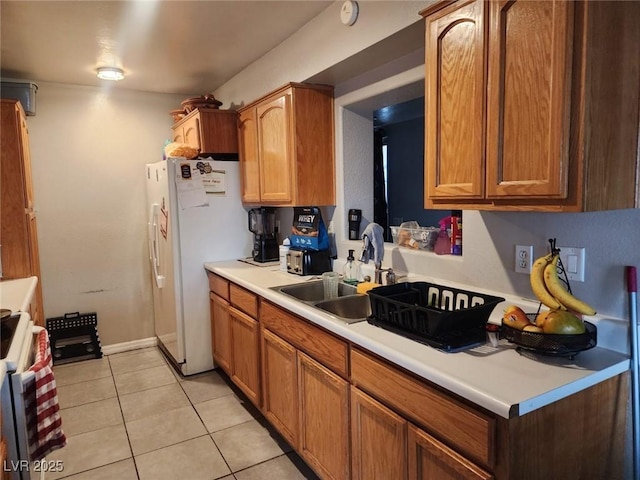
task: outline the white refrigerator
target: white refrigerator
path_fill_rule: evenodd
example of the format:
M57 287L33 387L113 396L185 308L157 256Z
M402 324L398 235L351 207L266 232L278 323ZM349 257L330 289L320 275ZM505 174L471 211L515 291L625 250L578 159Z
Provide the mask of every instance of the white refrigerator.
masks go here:
M170 158L164 161L146 165L149 254L153 294L155 333L160 347L167 357L183 375L190 375L212 369L214 365L212 360L208 280L204 266L205 262L247 258L252 251L252 235L248 229L247 213L241 202L239 165L237 161L219 161L212 159L187 160L180 158Z

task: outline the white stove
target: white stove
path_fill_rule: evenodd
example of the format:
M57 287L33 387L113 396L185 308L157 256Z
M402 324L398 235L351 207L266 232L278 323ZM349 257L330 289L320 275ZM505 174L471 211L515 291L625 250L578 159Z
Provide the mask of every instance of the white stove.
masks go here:
M7 443L7 458L2 466L2 473L12 480L33 480L37 478L44 478L44 470L38 466L45 462L42 460L37 464L29 460L24 394L26 384L34 377L34 373L28 371L34 360L37 335L43 328L34 325L29 314L25 311L31 300L37 281L36 276L28 279L11 280L0 282L0 306L13 311L9 317L2 319L0 366L1 377L0 397L2 409L2 433Z

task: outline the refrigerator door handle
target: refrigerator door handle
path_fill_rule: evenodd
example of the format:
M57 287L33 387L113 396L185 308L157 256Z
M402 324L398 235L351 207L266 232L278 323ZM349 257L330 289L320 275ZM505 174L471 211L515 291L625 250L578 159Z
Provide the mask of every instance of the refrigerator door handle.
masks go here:
M159 274L159 261L158 248L159 236L158 215L160 208L160 204L155 203L150 206L148 229L148 236L150 256L150 260L152 264L154 278L158 289L164 288L165 280L165 276Z

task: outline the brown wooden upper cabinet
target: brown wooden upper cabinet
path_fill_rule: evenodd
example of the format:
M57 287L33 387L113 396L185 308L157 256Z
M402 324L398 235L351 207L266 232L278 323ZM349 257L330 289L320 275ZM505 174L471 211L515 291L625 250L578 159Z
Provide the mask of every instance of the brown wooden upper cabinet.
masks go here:
M261 204L279 206L312 205L334 205L335 201L334 123L333 116L333 86L290 83L239 110L239 122L238 126L242 188L242 199L245 204Z
M34 276L38 277L33 299L29 308L29 312L35 324L43 327L44 323L42 280L40 268L36 210L35 210L28 128L25 113L19 101L11 99L1 99L0 104L1 121L0 126L0 173L0 209L1 213L0 238L1 251L0 276L3 280L8 280Z
M640 207L638 184L638 150L640 62L640 2L505 1L461 0L440 2L421 12L426 20L426 66L425 208L562 211L586 211Z
M237 112L233 110L207 109L195 109L173 125L173 141L187 144L199 150L200 155L211 154L219 157L237 158L238 150Z

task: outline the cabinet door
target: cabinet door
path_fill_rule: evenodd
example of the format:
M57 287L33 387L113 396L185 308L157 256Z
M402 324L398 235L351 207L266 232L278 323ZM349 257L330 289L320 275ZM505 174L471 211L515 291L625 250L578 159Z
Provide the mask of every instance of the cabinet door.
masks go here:
M261 339L263 399L263 411L265 416L278 430L293 448L297 448L298 432L298 394L296 349L291 345L267 329L263 329Z
M239 114L239 150L242 187L242 201L246 203L256 203L260 202L260 170L257 133L256 116L256 111L253 107L244 111Z
M299 451L304 460L324 479L349 479L349 464L349 386L346 381L303 353L298 351L298 363L300 423Z
M227 374L231 375L231 336L229 312L229 305L227 301L210 292L210 309L213 359Z
M287 93L257 107L257 121L258 143L260 155L260 197L262 202L271 202L290 203L293 197L292 186L292 178L291 141L292 137L291 126L291 95Z
M420 480L490 480L494 478L491 474L483 470L454 451L438 441L423 431L410 424L408 435L408 448L409 478Z
M482 198L484 193L485 165L484 93L485 89L485 2L481 0L467 0L428 17L426 25L426 94L425 181L427 197L434 199L459 198L466 199Z
M573 21L573 2L557 1L502 0L491 3L489 39L487 125L487 198L520 197L565 198L567 194L569 147L569 127Z
M173 129L173 137L172 141L175 142L180 143L184 143L184 138L183 133L182 126L180 126Z
M400 480L407 479L407 421L355 387L351 387L351 434L352 456L352 479L357 480L380 480L395 479Z
M259 363L259 325L256 320L241 312L233 307L229 307L229 315L231 326L231 377L234 382L247 396L256 406L260 407L260 386Z
M183 142L201 151L201 140L200 117L196 115L187 121L182 125L183 133Z
M223 154L234 154L238 153L238 142L237 113L232 110L206 109L200 109L198 114L199 116L201 136L200 153Z
M3 278L8 279L21 278L30 276L30 259L28 249L28 227L25 221L26 202L29 195L25 189L24 131L22 127L22 112L17 101L3 99L1 104L0 151L0 186L1 206L0 239L2 258L2 270Z
M38 280L30 310L36 325L44 325L43 303L36 220L34 209L34 199L28 130L25 116L18 100L2 99L0 111L1 120L0 131L1 146L0 151L0 209L1 213L0 238L2 261L2 275L4 279L11 279L36 276Z

